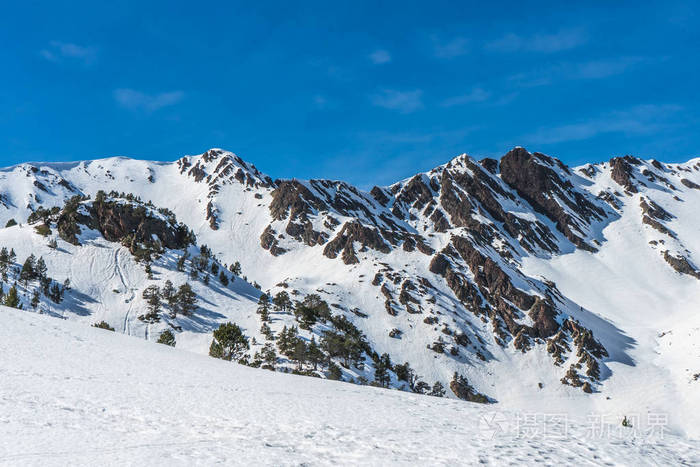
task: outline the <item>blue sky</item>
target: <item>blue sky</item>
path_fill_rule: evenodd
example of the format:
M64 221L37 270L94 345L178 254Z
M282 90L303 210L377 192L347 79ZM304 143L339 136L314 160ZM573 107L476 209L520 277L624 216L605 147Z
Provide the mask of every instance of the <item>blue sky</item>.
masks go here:
M499 157L515 144L550 154L572 164L604 160L614 155L632 154L674 162L700 156L700 110L697 88L700 75L700 9L695 2L589 2L575 7L563 2L249 2L112 2L12 2L4 6L0 27L0 162L3 166L29 160L75 160L121 155L147 159L170 160L217 146L234 151L273 177L339 178L364 186L390 183L446 161L464 151L476 157Z

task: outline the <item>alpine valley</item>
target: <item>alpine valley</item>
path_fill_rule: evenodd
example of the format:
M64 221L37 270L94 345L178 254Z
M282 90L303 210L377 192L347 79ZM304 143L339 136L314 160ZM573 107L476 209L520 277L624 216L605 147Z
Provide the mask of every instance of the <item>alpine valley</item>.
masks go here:
M365 191L339 180L274 180L229 151L216 149L170 162L151 162L120 157L73 163L27 163L0 170L0 253L3 305L105 328L149 341L167 341L178 349L220 357L262 369L320 377L536 412L608 413L620 419L631 414L665 414L669 431L685 436L700 435L700 158L676 165L627 156L573 168L552 157L516 146L501 158L476 160L466 155L394 184ZM231 335L241 345L226 347Z

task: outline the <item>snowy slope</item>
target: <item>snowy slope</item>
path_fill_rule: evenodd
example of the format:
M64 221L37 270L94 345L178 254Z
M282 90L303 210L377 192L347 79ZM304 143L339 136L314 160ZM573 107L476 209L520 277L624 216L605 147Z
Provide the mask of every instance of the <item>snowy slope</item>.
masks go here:
M544 464L607 465L690 465L700 463L700 444L668 433L619 427L619 413L609 414L611 423L591 421L576 414L536 423L526 422L526 414L457 401L256 370L73 323L1 307L0 316L0 465L214 465L387 465Z
M466 376L471 384L506 408L577 410L582 418L587 412L667 413L672 431L699 437L700 361L697 311L700 281L687 272L678 272L665 257L684 258L691 270L700 264L700 217L700 159L676 165L619 158L606 163L569 168L554 159L517 148L500 160L475 161L464 154L430 171L368 193L336 180L274 181L231 153L217 150L167 163L115 158L67 164L23 164L0 171L0 223L12 218L22 223L37 206L59 206L76 193L94 196L99 189L129 192L173 210L223 262L240 261L247 281L259 283L266 292L318 293L363 331L377 353L388 353L394 363L409 362L425 382L448 384L455 370ZM157 330L133 319L132 311L146 307L139 294L148 284L142 269L119 247L95 236L79 248L61 244L64 252L46 250L43 240L26 225L0 229L0 245L15 248L21 260L31 252L44 256L57 279L68 277L85 299L52 311L89 324L104 318L122 332L155 339ZM241 281L241 288L223 293L195 284L206 305L197 322L191 321L178 336L178 347L206 353L214 326L230 319L260 340L255 309L256 291ZM569 330L562 338L572 348L556 366L547 344L569 320L576 320L602 344L609 356L595 357L601 367L599 380L590 379L594 394L560 383L563 376L590 348L579 351ZM540 322L532 317L531 301L550 300L554 329L537 332ZM186 275L172 270L175 254L154 265L156 277L182 283ZM435 258L445 252L452 275L434 272ZM271 324L275 331L294 322L293 318L278 313ZM439 340L446 344L443 354L426 349ZM455 344L457 331L469 337L468 345ZM351 375L371 377L372 368ZM393 329L401 330L400 339L388 336ZM135 288L133 303L124 294ZM470 292L458 297L463 284Z

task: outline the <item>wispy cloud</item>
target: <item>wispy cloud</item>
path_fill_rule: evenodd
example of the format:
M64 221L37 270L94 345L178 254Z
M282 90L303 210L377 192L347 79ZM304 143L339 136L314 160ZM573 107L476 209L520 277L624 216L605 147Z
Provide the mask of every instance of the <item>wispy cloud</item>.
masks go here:
M372 63L378 65L385 64L391 62L392 58L389 52L380 48L379 50L376 50L369 55L369 58Z
M457 37L447 40L440 39L436 36L432 36L433 50L434 55L438 58L445 59L449 59L464 55L469 52L470 42L469 40L463 37Z
M536 70L518 73L511 76L507 79L518 86L527 87L533 87L547 85L559 80L586 79L600 79L624 73L633 67L652 61L644 57L620 57L613 59L606 59L576 63L562 63Z
M404 114L411 113L420 109L423 108L422 95L422 90L406 91L399 91L388 89L378 94L371 96L371 100L374 105L388 109L397 111Z
M127 109L134 111L153 112L165 107L171 106L181 101L184 96L184 92L180 91L169 92L154 94L148 94L131 89L117 89L113 92L113 96L118 105Z
M541 128L533 134L524 138L528 143L545 144L554 144L564 142L586 140L607 133L620 133L626 135L636 135L651 134L669 127L668 118L683 108L677 105L641 105L622 111L614 111L589 120L545 128Z
M97 48L93 46L83 46L72 43L68 43L59 41L51 41L47 48L41 50L40 55L47 60L54 62L58 62L64 60L74 60L79 61L86 65L93 63L97 57Z
M568 30L563 30L553 34L538 34L530 36L523 36L511 33L485 44L485 49L489 51L500 52L527 52L552 53L572 49L581 45L587 41L587 37L582 29L572 29Z
M491 96L491 92L487 91L480 87L475 87L468 93L462 95L454 96L444 100L441 104L444 107L450 107L464 105L472 103L486 102Z

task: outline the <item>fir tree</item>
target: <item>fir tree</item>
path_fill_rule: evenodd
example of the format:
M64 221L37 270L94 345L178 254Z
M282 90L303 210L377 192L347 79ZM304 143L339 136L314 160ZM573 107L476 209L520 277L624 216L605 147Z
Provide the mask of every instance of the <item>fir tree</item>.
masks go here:
M234 275L239 276L241 275L242 271L240 263L238 261L234 261L236 262L230 266L230 273L231 271Z
M229 322L221 325L218 329L214 331L211 345L209 355L216 358L220 358L226 360L239 360L249 348L248 339L243 333L239 326L233 323Z

